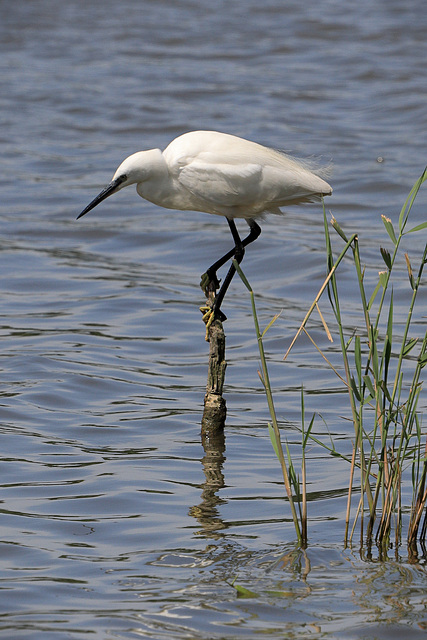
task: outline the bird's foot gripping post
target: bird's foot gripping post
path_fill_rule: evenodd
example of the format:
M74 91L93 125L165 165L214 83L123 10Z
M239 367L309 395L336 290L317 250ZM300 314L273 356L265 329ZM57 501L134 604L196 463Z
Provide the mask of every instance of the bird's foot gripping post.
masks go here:
M203 319L206 325L206 339L209 343L210 347L209 354L209 364L205 398L204 399L204 409L202 421L202 433L206 434L218 432L224 428L226 416L226 402L222 395L225 376L225 372L227 364L225 358L225 335L222 322L226 318L221 311L215 312L215 286L209 286L204 289L207 300L205 306L200 308L203 314ZM219 286L218 280L215 275L215 284Z

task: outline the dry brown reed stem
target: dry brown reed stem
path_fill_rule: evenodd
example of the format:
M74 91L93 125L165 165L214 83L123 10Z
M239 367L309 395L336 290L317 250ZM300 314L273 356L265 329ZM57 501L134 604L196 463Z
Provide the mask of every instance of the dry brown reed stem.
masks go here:
M348 534L350 518L351 506L351 500L353 487L354 471L356 459L356 448L357 447L353 446L353 450L351 462L349 483L347 501L346 515L345 524L345 534L344 539L346 545L348 542Z
M416 543L420 523L423 513L425 514L425 505L427 500L426 478L427 472L426 463L424 460L422 474L418 487L418 491L415 504L412 511L409 527L408 536L408 541L410 545ZM426 441L425 450L425 459L427 456L427 443ZM425 515L423 529L426 525L426 515ZM423 532L420 537L423 538Z
M318 306L318 302L320 298L327 286L331 278L335 272L337 265L334 265L330 271L319 291L315 299L309 309L296 334L291 343L286 353L283 358L284 362L286 360L291 350L304 328L314 309L317 308L319 312L323 325L325 326L324 320L321 314ZM328 339L332 340L330 336L329 328L327 331Z

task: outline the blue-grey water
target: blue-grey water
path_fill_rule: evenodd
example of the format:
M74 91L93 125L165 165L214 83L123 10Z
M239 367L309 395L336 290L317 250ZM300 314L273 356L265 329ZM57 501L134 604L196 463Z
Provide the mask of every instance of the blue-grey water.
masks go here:
M257 372L259 363L249 296L241 281L235 279L225 301L228 366L225 391L228 409L224 443L202 446L200 431L208 352L199 306L203 301L199 276L231 243L225 220L202 213L165 211L138 198L133 189L120 192L76 223L76 216L110 179L119 163L133 151L164 146L177 135L192 129L218 129L332 165L334 194L325 203L348 233L358 232L368 285L384 267L378 247L390 245L379 214L396 220L407 194L426 164L427 86L427 14L422 0L264 1L131 0L94 2L34 0L0 4L1 347L0 634L7 639L242 638L424 638L427 630L424 564L409 557L404 544L380 560L359 552L358 533L351 549L343 546L348 465L313 443L308 452L309 546L299 551L278 465L267 433L268 409ZM266 218L260 239L247 250L243 268L254 289L262 327L279 311L283 313L265 338L277 410L284 434L299 457L300 387L306 388L306 414L319 413L314 430L319 439L329 443L328 429L341 452L352 453L352 431L344 388L306 339L299 341L285 364L281 359L326 275L321 206L290 208L286 216ZM348 327L364 324L358 313L358 293L350 260L339 271ZM402 253L395 290L397 327L403 318L410 292ZM338 364L337 343L329 346L317 318L311 333ZM421 191L412 214L414 224L425 220L426 191ZM416 257L424 245L424 233L412 236L405 247ZM425 294L415 322L423 329L427 310ZM231 584L235 581L258 595L241 598ZM328 321L333 320L326 297L321 306Z

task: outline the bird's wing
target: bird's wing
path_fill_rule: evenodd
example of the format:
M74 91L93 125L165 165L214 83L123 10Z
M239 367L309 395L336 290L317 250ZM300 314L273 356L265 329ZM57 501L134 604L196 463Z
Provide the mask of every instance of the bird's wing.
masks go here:
M178 182L196 197L221 208L238 207L253 204L259 194L259 190L262 179L262 168L259 164L248 163L242 164L212 163L197 159L182 165L178 170Z

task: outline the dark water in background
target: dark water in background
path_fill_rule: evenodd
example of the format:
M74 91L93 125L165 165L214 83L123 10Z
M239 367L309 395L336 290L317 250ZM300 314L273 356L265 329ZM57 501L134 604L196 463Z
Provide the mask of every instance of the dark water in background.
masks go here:
M368 279L384 267L377 246L388 242L379 214L395 219L410 188L426 164L426 11L422 1L284 2L277 0L204 3L194 1L50 2L0 2L1 206L1 397L0 628L4 638L336 638L425 638L425 570L406 561L404 548L384 563L370 562L342 545L348 467L314 446L309 453L309 548L305 554L294 550L295 536L267 431L268 411L257 374L258 358L248 295L237 279L225 301L228 360L226 387L228 410L225 452L204 452L199 433L208 354L198 307L203 300L198 276L231 241L224 220L198 213L163 211L139 199L129 188L77 223L75 217L109 179L122 159L136 150L163 146L185 130L204 128L229 132L301 155L333 160L333 196L326 204L348 232L359 231ZM262 325L284 308L266 342L279 417L300 424L300 384L307 389L307 412L320 411L344 452L351 450L348 410L341 387L304 340L284 365L281 358L323 280L325 271L321 209L314 206L290 209L285 217L265 220L261 238L248 250L243 269L255 290ZM357 293L349 264L340 271L350 324L356 322ZM260 596L241 600L229 584L234 578ZM414 208L413 223L425 220L425 191ZM409 296L406 275L395 294L403 303ZM297 450L300 436L291 423L286 434ZM408 245L414 254L423 246L422 233ZM328 439L323 422L318 420L317 437ZM333 354L319 330L312 334Z

